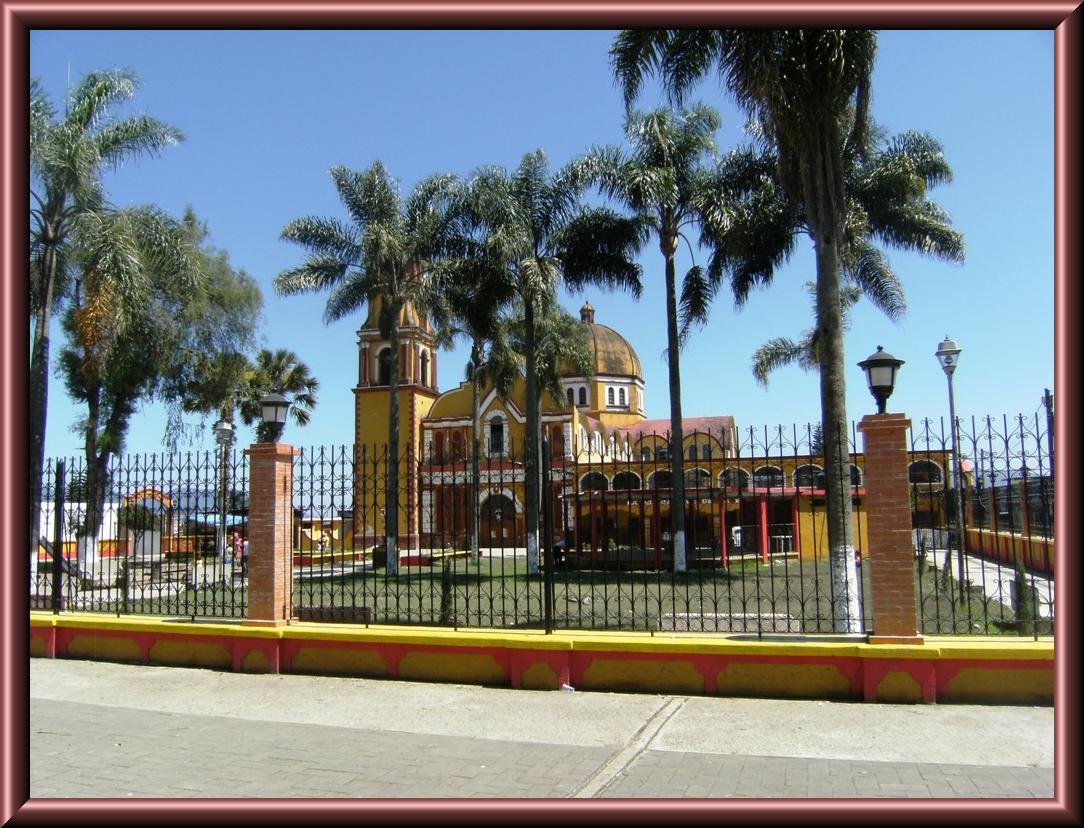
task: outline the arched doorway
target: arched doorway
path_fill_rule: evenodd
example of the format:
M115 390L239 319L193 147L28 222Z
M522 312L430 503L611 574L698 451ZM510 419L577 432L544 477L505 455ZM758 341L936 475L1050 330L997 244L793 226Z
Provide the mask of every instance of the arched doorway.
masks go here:
M512 499L502 494L493 494L484 501L481 508L481 543L493 546L515 546L516 530L516 507Z

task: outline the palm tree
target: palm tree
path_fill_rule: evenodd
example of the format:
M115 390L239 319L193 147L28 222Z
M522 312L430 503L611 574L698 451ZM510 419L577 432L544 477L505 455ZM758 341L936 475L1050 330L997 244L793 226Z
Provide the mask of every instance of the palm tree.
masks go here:
M247 425L256 424L256 442L266 442L271 438L268 428L262 420L260 400L271 393L282 394L290 400L290 413L297 426L307 425L317 404L318 380L311 375L309 367L293 352L285 349L278 349L273 352L262 348L245 373L238 409L242 421Z
M64 116L59 118L38 80L31 83L29 117L30 169L32 174L29 289L31 317L34 327L29 379L30 457L30 549L37 550L42 471L44 460L50 350L50 330L53 314L61 309L68 298L73 275L68 247L70 237L79 219L105 209L105 198L100 179L102 168L113 167L132 157L155 153L183 139L180 130L145 115L116 120L111 115L115 106L133 97L139 86L139 77L126 69L88 73L67 97Z
M455 182L453 176L434 175L419 184L404 202L394 181L379 161L360 173L338 165L329 171L349 216L349 224L334 218L307 217L291 221L283 230L280 238L297 243L310 252L304 264L280 273L273 282L279 296L330 290L323 318L328 324L358 310L368 302L380 301L380 332L390 340L390 403L385 525L388 575L397 574L399 434L399 322L403 308L420 294L431 262L442 252L449 224L445 201L451 195Z
M500 265L503 279L523 305L523 315L526 398L525 478L527 562L529 575L538 573L540 399L537 367L540 312L552 299L560 282L575 291L591 284L609 288L625 288L640 295L640 267L632 260L644 237L637 222L605 208L586 208L579 203L582 184L571 168L552 174L545 154L541 150L526 154L514 172L492 167L477 172L471 184L477 212L484 228L483 247Z
M449 347L458 337L470 341L470 354L466 367L466 378L472 385L472 439L471 472L473 499L471 529L469 544L473 561L479 559L481 472L480 468L481 416L480 406L482 386L488 381L507 392L513 367L507 358L498 368L497 356L510 353L500 340L503 333L499 314L512 296L500 278L500 270L493 271L491 262L477 245L469 244L478 225L466 218L468 224L462 237L463 245L459 255L435 266L426 284L428 296L423 301L436 334L438 347Z
M704 269L696 264L683 277L680 311L684 318L679 326L679 297L676 281L676 254L682 239L693 249L686 232L695 227L701 245L714 252L723 241L713 230L720 223L711 217L727 210L714 173L703 164L715 154L714 136L720 125L719 115L707 106L701 105L676 113L666 107L647 114L629 112L625 128L630 147L628 153L617 147L594 148L579 165L580 174L600 187L602 193L626 206L642 226L649 229L657 240L663 257L666 301L667 351L670 405L671 525L674 540L673 563L675 573L686 571L685 541L684 464L680 366L680 349L694 315L703 322L705 302L701 297L707 288Z
M841 295L843 325L846 329L848 312L862 295L894 322L901 319L907 310L902 283L883 254L874 244L875 240L950 261L963 261L964 245L960 233L952 228L946 212L928 197L929 188L951 180L952 174L939 141L929 135L910 131L886 140L881 130L871 123L868 132L875 137L873 150L865 159L852 152L847 154L847 219L841 253ZM771 369L796 362L806 371L819 367L816 329L806 331L798 342L780 336L758 349L753 355L754 377L765 386ZM771 173L777 162L769 153L758 161L761 174L733 179L743 191L730 193L734 201L748 202L751 189L760 192L760 209L747 211L752 223L764 217L763 202L773 198L777 207L767 215L785 216L786 195ZM739 302L744 302L755 279L748 275L756 269L738 263L733 270L742 274L735 281ZM748 170L758 166L751 150L735 151L728 160ZM794 247L789 244L777 254L788 255ZM815 285L806 283L815 304ZM802 231L801 216L794 216L797 229Z
M849 445L846 422L842 308L840 301L841 252L846 250L848 211L847 156L867 159L870 83L876 48L876 33L868 30L645 30L621 32L610 53L627 102L635 97L646 73L659 71L670 94L679 101L712 68L763 131L766 143L777 153L777 175L792 212L803 216L803 223L814 244L816 259L816 318L824 442L826 457L827 519L836 632L857 632L861 627L854 566L852 504L849 489ZM770 280L771 270L763 267L755 277L760 281ZM890 198L882 202L888 211L895 209ZM921 231L922 219L909 225ZM868 214L872 226L876 216Z

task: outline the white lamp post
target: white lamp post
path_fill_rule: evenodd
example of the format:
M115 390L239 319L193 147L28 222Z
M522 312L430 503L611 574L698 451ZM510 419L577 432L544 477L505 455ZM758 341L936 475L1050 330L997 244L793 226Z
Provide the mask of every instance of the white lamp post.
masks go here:
M226 521L228 490L228 454L229 448L233 441L233 427L231 423L221 419L214 427L215 436L220 449L219 512L219 523L217 535L217 548L220 560L222 582L226 584Z
M966 600L967 588L965 565L963 522L963 472L960 455L956 414L955 416L953 377L961 351L957 343L947 337L939 344L935 354L947 376L950 413L952 448L955 468L956 524L958 570L959 587L961 600Z

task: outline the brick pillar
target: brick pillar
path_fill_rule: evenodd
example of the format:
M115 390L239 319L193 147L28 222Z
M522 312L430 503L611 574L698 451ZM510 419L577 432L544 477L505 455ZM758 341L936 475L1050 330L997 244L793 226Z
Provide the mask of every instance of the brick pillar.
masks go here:
M902 414L866 415L858 426L864 443L868 552L870 566L874 632L869 638L869 643L921 643L922 637L917 630L916 576L912 539L912 527L906 434L911 422Z
M281 626L290 623L292 612L292 462L297 452L291 445L277 444L255 444L245 451L250 458L249 487L249 513L248 612L244 625Z

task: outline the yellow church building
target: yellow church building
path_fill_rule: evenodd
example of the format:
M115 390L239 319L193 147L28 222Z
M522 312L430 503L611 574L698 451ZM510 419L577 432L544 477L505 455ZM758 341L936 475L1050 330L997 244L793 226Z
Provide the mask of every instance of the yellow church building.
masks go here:
M563 399L542 395L541 424L550 446L549 479L553 535L572 564L669 567L671 555L669 421L646 418L645 385L638 356L624 335L596 321L594 308L588 302L579 310L592 358L592 374L561 376ZM686 545L689 564L726 563L736 557L799 556L804 559L827 557L823 460L808 456L751 452L742 446L732 416L684 417L683 451L686 487ZM467 549L475 501L470 466L472 441L472 387L468 381L442 393L438 390L436 337L428 321L408 304L399 315L400 387L399 545L401 558L427 554L431 550ZM524 377L520 374L507 401L487 387L480 394L480 544L484 554L526 547L523 450L526 419ZM390 343L379 332L380 298L376 297L358 334L358 383L355 389L355 475L353 521L355 548L383 543L385 447L388 437ZM923 483L927 499L938 500L947 481L948 457L924 455L912 463L912 482ZM866 536L862 454L851 456L856 547L861 551Z

